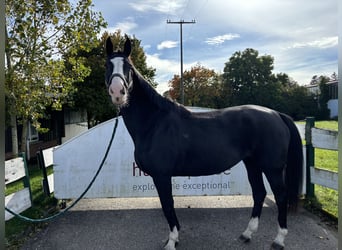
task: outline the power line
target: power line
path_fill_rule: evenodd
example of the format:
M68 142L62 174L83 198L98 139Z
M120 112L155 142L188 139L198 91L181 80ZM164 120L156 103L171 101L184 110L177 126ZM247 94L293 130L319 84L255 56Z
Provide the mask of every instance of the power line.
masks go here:
M179 24L180 26L180 58L181 64L180 81L180 89L181 99L181 103L184 104L184 94L183 77L183 43L182 32L182 28L183 24L192 24L196 23L195 20L189 21L179 20L181 21L172 21L168 19L167 22L167 24Z

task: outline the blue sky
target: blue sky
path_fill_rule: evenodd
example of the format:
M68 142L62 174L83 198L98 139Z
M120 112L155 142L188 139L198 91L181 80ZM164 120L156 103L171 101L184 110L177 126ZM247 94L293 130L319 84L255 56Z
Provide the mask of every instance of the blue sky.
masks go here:
M157 89L161 94L168 89L168 81L172 79L174 74L180 74L180 37L179 25L166 23L166 20L177 21L183 20L188 22L195 19L196 23L183 25L183 47L184 71L198 63L219 73L223 72L224 65L234 52L252 48L258 50L260 55L270 55L274 57L274 73L286 73L301 85L308 84L313 75L325 75L329 76L334 72L338 73L338 20L338 0L243 0L239 1L233 0L129 0L122 1L93 0L94 10L100 11L108 24L107 31L113 32L119 29L124 33L135 36L140 40L146 54L148 65L156 68L156 80L159 84Z

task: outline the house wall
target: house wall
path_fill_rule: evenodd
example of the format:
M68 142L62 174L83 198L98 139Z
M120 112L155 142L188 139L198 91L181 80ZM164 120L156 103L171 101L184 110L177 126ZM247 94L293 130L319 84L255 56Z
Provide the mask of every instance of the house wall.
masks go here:
M82 133L88 130L87 119L87 115L86 111L73 110L69 108L67 108L62 111L48 111L49 115L47 119L43 119L40 121L43 128L47 128L50 130L46 133L38 133L30 123L28 123L28 133L26 145L26 151L27 161L35 158L37 152L41 149L45 149L51 147L57 146L73 137ZM5 135L5 156L7 160L13 157L12 148L11 128L6 128ZM22 125L18 124L17 129L18 134L18 138L21 138ZM20 139L18 142L20 143Z
M79 122L81 123L71 124L66 124L65 127L65 137L62 137L62 143L64 143L74 137L88 130L88 126L87 122Z
M64 132L65 132L61 142L63 143L80 134L88 130L87 115L86 111L84 109L83 111L77 110L66 109L64 115L64 123L65 121Z

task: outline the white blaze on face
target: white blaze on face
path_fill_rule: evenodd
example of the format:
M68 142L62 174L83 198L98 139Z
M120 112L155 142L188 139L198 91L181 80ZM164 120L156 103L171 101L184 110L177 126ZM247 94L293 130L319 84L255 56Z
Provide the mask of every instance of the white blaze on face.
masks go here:
M127 100L127 92L124 87L124 83L122 78L117 76L116 76L111 79L111 82L109 82L109 86L108 90L112 100L113 104L118 105L124 104ZM123 68L124 63L124 59L120 57L117 57L110 60L113 65L113 70L112 74L118 74L124 77Z

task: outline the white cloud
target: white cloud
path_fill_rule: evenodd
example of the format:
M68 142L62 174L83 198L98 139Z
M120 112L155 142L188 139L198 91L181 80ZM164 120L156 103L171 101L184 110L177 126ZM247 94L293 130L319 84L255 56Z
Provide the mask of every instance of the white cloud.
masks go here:
M151 47L151 45L149 44L145 45L143 45L143 49L146 50L150 49Z
M164 41L157 45L157 49L159 50L173 48L177 46L178 44L178 42L176 41L166 40L168 41Z
M169 89L168 85L168 81L171 80L174 74L179 74L179 62L160 58L160 54L156 54L150 55L151 54L146 54L146 59L147 65L151 65L152 67L156 68L156 74L155 81L158 83L157 90L160 94L162 94Z
M109 27L104 30L106 30L110 33L113 33L117 31L117 30L121 30L121 33L124 34L130 34L134 32L132 31L138 27L137 23L135 23L134 18L128 17L123 21L121 22L117 22L115 26Z
M157 90L162 95L165 91L169 90L168 82L172 79L174 75L178 74L179 76L180 72L180 65L179 61L164 59L160 57L160 54L146 54L146 59L147 65L149 65L156 69L156 73L155 80L158 83ZM184 70L188 70L189 69L197 63L198 62L192 62L190 63L184 63Z
M210 45L218 45L224 43L226 41L232 40L238 38L240 38L240 36L239 34L229 33L227 34L221 35L209 38L207 38L205 42Z
M307 47L324 49L336 46L338 45L338 37L336 36L332 36L334 37L324 37L318 40L311 41L305 42L301 42L295 43L291 46L288 48L303 48Z
M138 11L141 12L155 11L167 14L174 13L176 13L183 5L182 1L173 1L165 0L163 1L159 0L141 0L143 1L132 2L134 3L129 3L129 4L133 9Z

